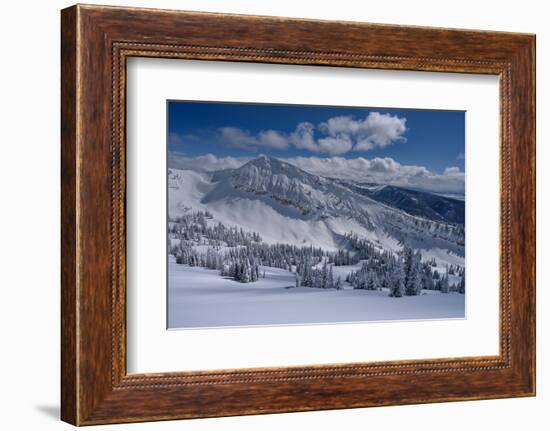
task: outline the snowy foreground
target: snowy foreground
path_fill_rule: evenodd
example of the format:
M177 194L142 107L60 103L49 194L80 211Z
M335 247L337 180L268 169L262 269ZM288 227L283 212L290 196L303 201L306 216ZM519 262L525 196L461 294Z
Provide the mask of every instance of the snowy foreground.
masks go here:
M176 264L170 261L168 270L169 276L168 305L168 325L170 329L233 326L299 324L417 319L435 319L464 318L465 308L465 295L455 293L443 294L437 291L426 291L424 295L398 298L388 297L388 291L353 290L346 285L344 290L324 289L305 287L295 288L295 274L278 268L262 267L266 275L253 283L240 283L220 276L219 271ZM353 267L339 269L345 272Z

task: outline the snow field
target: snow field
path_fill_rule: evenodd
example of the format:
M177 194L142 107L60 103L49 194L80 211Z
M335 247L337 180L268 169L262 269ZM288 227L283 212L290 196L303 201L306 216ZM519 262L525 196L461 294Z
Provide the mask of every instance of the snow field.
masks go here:
M239 283L220 276L218 271L180 265L169 262L168 325L170 329L216 327L330 323L430 319L464 318L465 306L465 295L451 293L445 294L433 291L425 295L396 298L388 297L388 291L374 291L346 289L342 290L295 287L294 274L278 268L261 267L261 272L265 271L267 276L253 283ZM334 267L334 270L349 271L351 267Z

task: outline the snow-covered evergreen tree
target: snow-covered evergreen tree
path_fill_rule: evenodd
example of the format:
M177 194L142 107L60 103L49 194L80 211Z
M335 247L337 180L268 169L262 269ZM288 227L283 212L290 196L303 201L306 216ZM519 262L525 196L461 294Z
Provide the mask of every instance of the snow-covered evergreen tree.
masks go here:
M326 288L332 289L334 287L333 268L331 264L329 270L326 284Z
M464 274L463 274L460 279L460 282L458 288L458 292L461 294L465 294L465 278Z
M422 288L422 273L421 254L417 251L415 253L411 247L405 246L403 250L403 258L405 278L404 282L405 286L405 294L409 296L420 295Z
M393 266L392 271L390 275L390 296L395 297L401 297L404 295L405 287L405 275L404 271L403 262L399 259Z
M449 293L450 289L449 283L449 279L447 274L445 274L441 279L439 282L440 288L441 293Z
M213 222L213 215L207 211L194 211L168 221L169 251L175 258L176 263L198 267L219 270L221 275L245 283L257 281L261 277L265 278L265 269L260 271L260 266L280 268L296 274L300 286L327 288L343 287L343 282L335 280L333 266L350 265L362 261L361 269L346 274L345 279L356 289L388 289L391 296L410 295L420 295L423 289L438 289L444 292L461 289L461 283L449 284L449 274L463 278L465 269L456 265L448 265L446 269L449 273L443 276L437 271L435 259L423 262L419 252L406 245L401 252L395 253L388 250L381 250L379 246L353 233L345 234L350 250L326 251L309 245L301 246L286 244L266 244L258 233Z
M375 272L370 272L368 276L366 288L369 290L376 290L377 286L377 277Z

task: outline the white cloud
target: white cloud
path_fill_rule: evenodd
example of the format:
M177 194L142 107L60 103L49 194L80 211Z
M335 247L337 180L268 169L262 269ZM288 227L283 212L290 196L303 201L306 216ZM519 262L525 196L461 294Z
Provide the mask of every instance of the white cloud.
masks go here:
M219 129L219 135L221 140L229 146L249 150L255 150L260 147L267 147L275 149L284 149L289 146L288 139L284 134L274 130L268 130L262 131L255 135L251 134L249 131L234 127L224 127Z
M322 158L313 156L309 157L296 157L285 159L290 163L308 172L323 176L343 179L377 183L388 184L441 193L464 194L464 173L455 168L448 169L442 174L433 172L422 166L408 165L403 165L391 158L378 158L368 159L361 157L350 159L339 157Z
M303 149L315 152L319 152L319 148L316 143L314 137L314 125L309 122L302 122L297 125L295 131L291 133L289 137L290 143L298 149Z
M336 156L332 157L296 157L281 159L311 173L323 176L343 179L394 185L441 193L458 194L464 194L465 174L456 167L447 168L443 174L433 172L422 166L408 165L403 165L391 158L378 158L368 159L361 157L350 159ZM189 157L176 153L169 153L168 164L170 168L188 169L208 172L217 170L238 168L253 158L251 157L217 157L211 154L194 157Z
M314 133L315 127L312 123L306 122L302 122L297 125L295 131L289 135L289 142L297 148L319 153L326 153L334 155L346 153L352 149L353 144L349 135L343 134L332 135L316 139L315 140Z
M456 167L447 167L444 171L444 175L451 175L455 174L460 173L460 168Z
M274 130L266 130L268 131L263 131L258 134L258 142L259 146L263 146L278 149L286 149L289 145L288 140L289 139L282 134Z
M188 170L203 171L209 172L226 169L234 169L241 166L253 158L251 157L218 157L212 154L208 154L195 157L189 157L179 153L170 152L168 158L168 168Z
M396 173L400 168L402 166L391 158L385 157L387 158L375 158L370 160L369 164L368 169L373 172L384 173Z
M352 118L352 116L338 116L331 118L325 122L320 123L318 127L320 131L331 136L335 136L342 133L350 134L356 134L359 130L362 121L357 121Z
M355 141L354 151L366 151L378 147L382 148L396 142L406 142L406 138L403 136L406 131L406 118L402 118L388 114L381 114L378 112L370 112L366 118L362 119L355 119L351 116L340 116L331 118L325 122L319 124L319 131L333 137L339 137L346 136Z
M248 150L254 149L257 144L257 139L248 132L236 127L224 127L219 129L220 135L221 140L230 146L243 149Z
M384 147L394 142L406 142L406 138L402 136L406 131L406 118L401 118L387 114L381 114L377 112L371 112L362 123L362 129L365 133L361 133L357 144L354 150L367 150L376 147Z
M300 122L292 133L286 133L274 130L261 131L257 134L252 134L248 131L235 127L224 127L219 129L219 137L226 145L252 151L264 146L275 149L286 149L292 144L295 148L317 153L326 153L332 155L344 154L352 150L359 151L367 151L374 148L387 146L396 142L406 142L406 138L402 135L406 132L406 118L401 118L387 114L381 114L377 112L370 112L368 116L363 119L355 119L351 116L341 116L333 117L317 125L317 129L311 122ZM315 137L315 129L320 136Z
M327 153L334 155L347 153L352 149L353 145L352 141L350 136L345 134L340 134L336 136L331 136L319 139L318 141L319 151Z

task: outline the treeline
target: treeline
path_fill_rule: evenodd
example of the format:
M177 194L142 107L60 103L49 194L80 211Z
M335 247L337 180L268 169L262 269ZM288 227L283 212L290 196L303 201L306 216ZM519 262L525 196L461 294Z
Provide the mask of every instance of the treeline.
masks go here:
M231 261L248 259L250 261L257 261L260 265L284 269L293 272L293 268L297 266L300 262L304 262L307 260L314 265L322 261L326 253L320 248L315 248L311 246L305 246L299 247L294 245L284 244L253 243L248 246L228 249L226 253L227 259Z
M175 257L176 263L212 269L219 270L222 276L230 277L237 281L244 282L251 282L259 279L252 274L258 271L259 266L279 268L292 272L302 262L306 261L314 265L322 261L325 256L323 249L307 246L300 247L286 244L270 244L253 242L246 246L233 247L224 250L220 247L208 246L205 252L199 252L192 241L181 240L175 245L171 246L170 253Z
M221 251L209 246L206 251L201 253L188 243L182 241L176 246L172 247L171 253L175 256L177 263L220 271L220 275L244 283L257 281L261 277L260 266L280 268L295 273L297 287L310 287L328 289L341 289L343 285L342 278L333 276L333 264L322 254L322 250L310 247L299 247L283 244L268 245L263 243ZM420 295L423 289L440 291L445 294L454 291L465 293L464 273L462 269L459 284L450 284L448 274L440 275L437 271L433 272L430 262L422 262L420 253L409 247L404 247L402 252L395 256L385 252L375 252L363 261L361 268L348 274L346 281L355 289L378 290L385 288L389 290L391 296L396 297Z
M219 222L209 227L207 220L212 219L213 215L208 211L195 211L169 220L169 225L168 232L176 238L187 241L194 241L199 244L206 242L210 245L218 246L225 245L232 247L240 245L248 246L253 243L262 243L262 238L258 233L254 232L250 233L245 231L241 228L233 227L228 227Z
M460 246L464 246L464 236L465 234L464 225L460 224L449 224L449 223L433 221L416 217L413 218L397 213L386 214L385 219L386 230L403 242L406 242L409 235L418 232L430 232L432 237L454 242ZM408 229L403 229L405 225Z
M222 246L233 247L245 246L253 248L254 257L259 256L262 260L264 265L287 269L291 265L295 265L306 256L311 256L315 260L314 264L318 263L322 258L326 258L327 263L339 266L352 265L357 263L368 255L368 249L374 249L371 243L364 240L359 240L356 235L349 234L347 238L355 251L353 255L349 250L340 250L333 252L310 246L301 247L285 244L268 245L262 242L263 240L258 232L246 232L242 228L228 227L219 222L209 227L208 220L213 220L213 215L208 211L193 211L169 220L168 232L171 237L192 245L208 245L217 248Z
M234 261L227 264L223 264L220 270L220 274L225 277L229 277L236 281L244 283L253 282L257 281L260 277L260 271L258 263L256 262L251 263L248 259L245 259L241 261Z
M299 263L296 268L296 287L301 287L301 286L318 288L329 289L334 288L338 290L342 288L342 281L340 277L334 279L333 272L333 265L324 261L320 269L312 266L312 262L308 258L303 262Z
M372 258L379 259L390 259L392 255L389 251L380 251L376 248L372 242L366 239L359 238L357 234L351 232L345 235L345 236L354 252L351 264L355 264L362 260L368 260Z
M219 269L223 263L225 257L215 249L211 247L207 248L206 253L201 253L190 244L184 241L180 241L177 245L171 247L170 252L175 258L177 264L185 264L194 267L194 266L203 267L209 269Z
M432 271L432 261L422 262L420 251L415 251L410 247L404 246L402 252L395 256L382 253L377 256L372 256L366 259L358 271L352 271L345 280L356 289L378 290L386 287L392 297L413 296L420 295L423 290L436 290L446 293L454 291L465 294L465 274L462 268L454 267L453 272L460 276L459 283L450 284L449 279L449 270L442 276L437 271Z
M378 248L371 242L352 233L345 235L352 251L344 250L329 252L310 246L298 246L286 244L265 244L258 233L246 231L218 223L209 226L208 220L214 219L209 211L196 211L170 220L169 229L170 237L179 239L176 245L170 246L170 253L175 256L176 263L206 268L220 271L221 275L244 283L257 281L260 277L260 266L279 268L296 274L296 286L339 289L343 287L342 279L333 277L333 266L352 265L362 262L361 268L348 274L346 281L356 289L376 290L384 288L389 290L391 296L396 297L420 295L423 289L440 291L444 293L455 291L465 294L464 268L454 265L447 266L445 272L441 275L435 268L437 262L433 259L423 262L420 253L405 245L402 251L396 254ZM206 245L206 251L199 251L196 245ZM459 283L451 283L449 277L459 278Z

